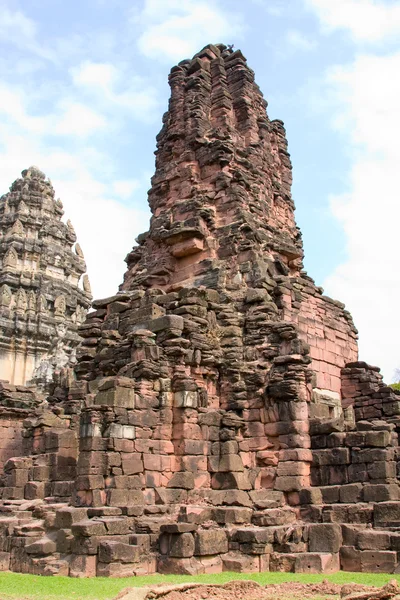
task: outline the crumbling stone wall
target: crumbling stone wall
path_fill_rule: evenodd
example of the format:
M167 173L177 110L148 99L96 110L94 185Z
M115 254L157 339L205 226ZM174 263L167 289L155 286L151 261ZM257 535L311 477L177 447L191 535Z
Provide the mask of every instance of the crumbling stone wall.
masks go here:
M23 426L23 421L26 416L25 411L18 412L20 411L5 410L1 408L0 411L0 473L3 469L4 465L9 458L23 455L23 440L22 436Z
M400 411L400 396L390 387L384 384L382 376L378 367L371 366L364 362L348 363L342 372L342 403L345 408L351 406L354 410L356 420L384 419L398 426Z
M25 419L31 415L35 408L40 403L40 399L33 391L22 386L16 386L12 385L7 382L0 382L0 475L5 464L9 458L23 456L26 452L23 435L25 430L24 423Z

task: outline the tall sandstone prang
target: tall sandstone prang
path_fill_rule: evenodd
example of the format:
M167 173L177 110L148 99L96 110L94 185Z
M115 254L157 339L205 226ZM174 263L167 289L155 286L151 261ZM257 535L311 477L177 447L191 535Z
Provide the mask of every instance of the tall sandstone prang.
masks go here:
M331 572L335 570L395 572L400 544L400 504L397 474L400 398L384 384L377 368L358 361L357 332L344 305L325 296L303 269L301 235L295 223L291 186L291 165L282 121L269 121L265 102L242 53L220 45L209 45L194 57L171 69L171 100L157 141L156 170L148 197L152 213L149 231L139 236L127 259L128 269L119 293L95 303L79 333L83 340L77 351L76 379L66 378L54 385L47 405L34 410L24 426L24 455L6 462L0 509L0 566L16 571L44 574L117 576L152 573L210 573L224 570L259 571Z

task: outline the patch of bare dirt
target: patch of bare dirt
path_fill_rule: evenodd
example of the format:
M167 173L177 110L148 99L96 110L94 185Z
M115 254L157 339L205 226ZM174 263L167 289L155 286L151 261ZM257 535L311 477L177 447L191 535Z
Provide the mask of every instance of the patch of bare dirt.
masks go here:
M126 590L117 597L122 600L400 600L400 587L395 579L382 588L371 587L355 584L340 585L331 583L326 580L317 584L305 584L293 582L263 586L253 581L234 581L221 585L194 584L160 585L141 589L139 599L138 588Z

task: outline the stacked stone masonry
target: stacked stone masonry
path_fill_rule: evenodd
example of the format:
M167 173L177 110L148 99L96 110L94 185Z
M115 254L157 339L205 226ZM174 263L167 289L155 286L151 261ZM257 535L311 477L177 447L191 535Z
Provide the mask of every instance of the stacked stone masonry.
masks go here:
M344 305L325 296L303 269L301 235L295 223L291 186L291 166L282 122L268 120L265 101L242 54L220 45L209 45L191 59L171 69L171 100L157 141L156 170L148 197L152 213L149 231L139 236L127 259L128 268L121 289L114 296L93 302L93 309L80 327L75 369L63 369L46 391L4 385L5 399L0 400L5 417L22 424L22 441L10 440L0 487L0 566L12 571L77 576L118 576L154 573L211 573L223 570L249 572L265 571L330 572L337 570L395 572L400 550L400 503L398 477L398 419L400 405L395 392L383 384L379 370L358 361L357 332ZM18 407L18 396L31 392L31 401Z

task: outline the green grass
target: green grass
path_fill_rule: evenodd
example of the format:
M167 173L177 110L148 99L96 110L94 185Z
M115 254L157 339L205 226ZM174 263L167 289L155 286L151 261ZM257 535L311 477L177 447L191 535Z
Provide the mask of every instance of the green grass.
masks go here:
M187 582L220 583L241 579L253 580L263 585L293 581L298 581L304 583L316 583L326 579L331 582L341 584L352 583L380 586L395 578L400 582L400 575L339 572L331 575L276 573L267 573L245 574L225 572L219 574L191 576L159 575L124 578L118 579L106 578L77 579L65 577L45 577L4 572L0 576L0 600L18 600L22 599L37 600L112 600L123 588L165 583L182 583Z

